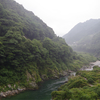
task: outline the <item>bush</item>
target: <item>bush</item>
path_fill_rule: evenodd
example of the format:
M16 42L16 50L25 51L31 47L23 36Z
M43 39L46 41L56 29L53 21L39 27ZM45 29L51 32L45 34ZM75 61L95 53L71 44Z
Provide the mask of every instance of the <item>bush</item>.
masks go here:
M91 78L89 78L88 81L88 83L93 84L94 82L95 81Z

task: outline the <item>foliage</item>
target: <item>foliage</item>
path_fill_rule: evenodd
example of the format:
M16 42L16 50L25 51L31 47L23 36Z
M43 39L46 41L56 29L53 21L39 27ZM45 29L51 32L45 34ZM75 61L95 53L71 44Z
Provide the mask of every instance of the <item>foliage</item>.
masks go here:
M13 0L0 0L0 86L10 84L14 85L17 81L17 84L22 86L27 87L29 86L29 82L33 81L37 83L42 81L42 77L43 75L47 78L52 78L56 76L56 75L59 76L59 72L71 70L76 70L80 68L84 63L82 57L80 57L74 52L73 51L71 47L69 47L61 37L57 37L54 33L52 29L45 24L41 19L36 16L32 12L25 10L23 6L18 4Z
M84 60L83 61L87 66L88 62L94 62L98 60L96 56L95 58L92 54L81 52L77 52L78 56L82 57L80 58Z
M73 77L69 79L68 83L66 83L59 88L58 87L58 91L53 91L52 94L53 100L61 100L59 99L64 100L68 100L66 99L71 100L99 100L100 98L100 78L99 80L100 76L100 68L96 66L93 70L94 71L79 71L77 72L77 76ZM96 71L94 70L98 70L98 74ZM66 94L68 93L70 93L70 94ZM67 90L67 93L66 92Z

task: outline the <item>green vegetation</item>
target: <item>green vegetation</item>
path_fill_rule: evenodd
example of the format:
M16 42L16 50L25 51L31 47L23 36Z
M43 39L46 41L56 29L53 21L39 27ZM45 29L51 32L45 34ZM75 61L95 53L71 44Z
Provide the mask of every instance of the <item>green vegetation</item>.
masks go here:
M83 61L87 63L90 62L94 62L98 60L98 58L93 56L92 54L81 52L77 52L78 56L81 56L79 57L84 58L82 59L86 61Z
M51 28L49 27L40 19L31 12L26 10L20 5L13 0L0 0L0 91L6 91L10 89L12 89L8 87L9 83L13 89L17 89L19 85L20 87L33 88L33 89L37 88L37 85L35 85L43 80L50 78L53 78L57 76L59 77L59 73L63 71L74 70L76 70L80 68L85 64L90 63L85 61L82 57L83 56L79 56L74 52L73 52L72 48L68 46L62 38L56 36Z
M77 43L77 46L73 45L73 47L72 47L75 51L82 52L86 52L92 54L97 57L98 57L99 60L100 58L100 43L99 45L100 41L99 38L100 40L100 32L97 33L93 34L92 38L91 36L88 36L87 35L88 42L86 42L85 38ZM90 39L88 38L90 37Z
M53 91L52 94L53 100L99 100L100 98L100 67L96 66L95 66L92 71L79 71L77 72L75 78L74 76L69 79L68 83L66 83L59 88L58 91Z

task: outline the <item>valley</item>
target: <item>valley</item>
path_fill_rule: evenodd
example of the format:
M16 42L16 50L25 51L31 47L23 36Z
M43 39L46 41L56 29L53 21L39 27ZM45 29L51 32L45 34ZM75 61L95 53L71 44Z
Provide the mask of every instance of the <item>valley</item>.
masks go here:
M90 86L89 83L92 80L93 84L91 83L92 86L99 87L99 79L98 79L98 76L99 76L99 67L97 66L93 68L94 70L90 72L89 72L90 77L88 75L86 71L83 71L83 72L79 71L81 67L89 65L90 62L94 62L98 60L100 60L100 29L99 26L100 26L100 19L95 20L95 19L91 19L83 23L80 23L78 24L66 35L63 38L56 35L52 28L42 21L42 19L41 19L37 16L31 11L26 10L23 6L15 1L15 0L0 0L0 99L3 99L3 100L20 100L20 99L30 99L30 100L50 100L53 97L54 98L57 96L57 99L54 99L54 100L65 100L62 97L63 97L63 94L66 98L68 92L69 94L75 91L73 89L71 91L69 90L67 91L67 86L66 85L61 86L62 84L66 83L67 85L70 84L71 88L68 87L68 89L74 88L74 86L73 86L75 82L74 82L75 80L74 79L72 80L73 81L72 84L68 78L68 74L69 72L77 72L77 75L79 75L82 76L82 77L78 77L76 76L77 84L81 85L83 89L83 86ZM93 90L93 98L99 98L99 95L95 93L95 91ZM52 93L52 97L51 97L51 92L57 90L58 87L61 86L60 90L62 91L54 92ZM98 64L100 65L100 62L99 61L95 63L91 63L92 66L93 64L98 65ZM83 77L87 78L88 81L85 80L85 82ZM83 82L82 84L79 84L80 82ZM65 82L68 81L68 84ZM91 98L91 95L90 95L90 98ZM94 76L91 75L93 74ZM78 73L77 71L79 71ZM95 72L97 72L96 74ZM86 77L84 75L86 75ZM96 76L95 78L94 76ZM17 96L16 94L18 94ZM12 96L11 98L10 96ZM67 77L66 74L67 74ZM69 97L72 98L72 97ZM87 93L87 91L86 92ZM90 93L90 91L89 92ZM56 94L57 93L57 95Z

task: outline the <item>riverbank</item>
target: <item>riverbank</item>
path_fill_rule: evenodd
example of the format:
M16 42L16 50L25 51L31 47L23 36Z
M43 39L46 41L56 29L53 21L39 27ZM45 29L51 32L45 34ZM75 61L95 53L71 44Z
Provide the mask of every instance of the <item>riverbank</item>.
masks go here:
M52 96L51 98L51 92L57 90L58 88L59 87L68 81L68 76L63 76L65 77L61 77L57 79L50 79L45 81L41 83L41 85L39 89L34 91L35 90L27 90L23 92L13 96L5 98L2 98L2 100L51 100Z
M21 92L28 90L30 90L32 88L27 88L23 87L25 88L19 87L17 89L13 90L13 88L9 85L7 86L11 89L9 90L4 92L0 92L0 98L5 98L9 96L13 96L20 93ZM70 74L74 72L70 70L68 71L63 71L60 73L58 74L60 75L56 75L50 79L55 79L59 78L63 76L63 77L67 75L67 76L70 75L72 75ZM32 86L36 88L34 89L31 90L35 90L37 90L39 86L39 84L35 84L37 83L33 82L29 85L33 85ZM43 82L47 80L50 80L46 78L45 80L45 75L43 75L41 76L42 80L41 82ZM71 74L75 76L75 72L74 74ZM91 63L94 64L94 62ZM30 76L29 74L28 76ZM40 82L40 84L41 84L41 83Z
M0 92L0 98L5 98L11 96L13 96L20 93L21 92L28 90L37 90L40 86L41 82L43 83L44 81L49 80L49 78L44 77L47 76L45 74L41 76L42 81L39 83L40 84L36 84L36 82L32 82L29 84L33 87L35 88L33 88L19 87L17 89L13 89L13 86L9 85L8 86L10 89L9 90L4 92ZM66 76L71 75L71 72L73 76L74 75L75 77L75 72L73 75L73 71L69 70L70 71L63 71L58 74L56 74L52 77L50 79L58 79L58 78ZM27 77L28 75L28 81L30 77L31 79L32 77L28 72Z
M22 89L18 88L17 90L9 90L5 92L1 92L0 95L0 100L3 98L7 97L8 96L12 96L21 92L25 91L27 89L25 88L20 88Z
M96 65L94 65L95 67L94 66L92 71L86 71L88 70L81 71L81 70L77 72L75 77L71 77L68 81L68 82L63 85L59 88L58 89L57 91L53 91L52 94L52 96L53 100L70 100L68 99L75 100L99 100L100 98L100 76L99 78L100 74L100 67Z
M84 66L79 70L83 70L81 71L85 70L89 71L93 70L94 65L95 66L99 66L100 68L100 61L97 60L96 62L90 62L89 66Z
M9 89L9 90L2 92L1 90L0 95L0 100L3 98L10 97L8 96L13 96L27 90L37 90L40 86L41 82L43 82L47 80L49 80L49 79L45 79L43 75L42 77L41 75L42 79L43 80L38 84L37 84L34 82L33 82L29 84L35 88L30 88L26 87L28 88L24 87L19 87L19 85L17 89L14 89L15 85L13 86L9 85L11 84L8 85ZM50 79L56 79L57 79L61 77L65 77L64 76L68 75L68 71L63 71L60 73L58 74L60 75L56 75ZM6 86L5 85L5 87L6 87Z

